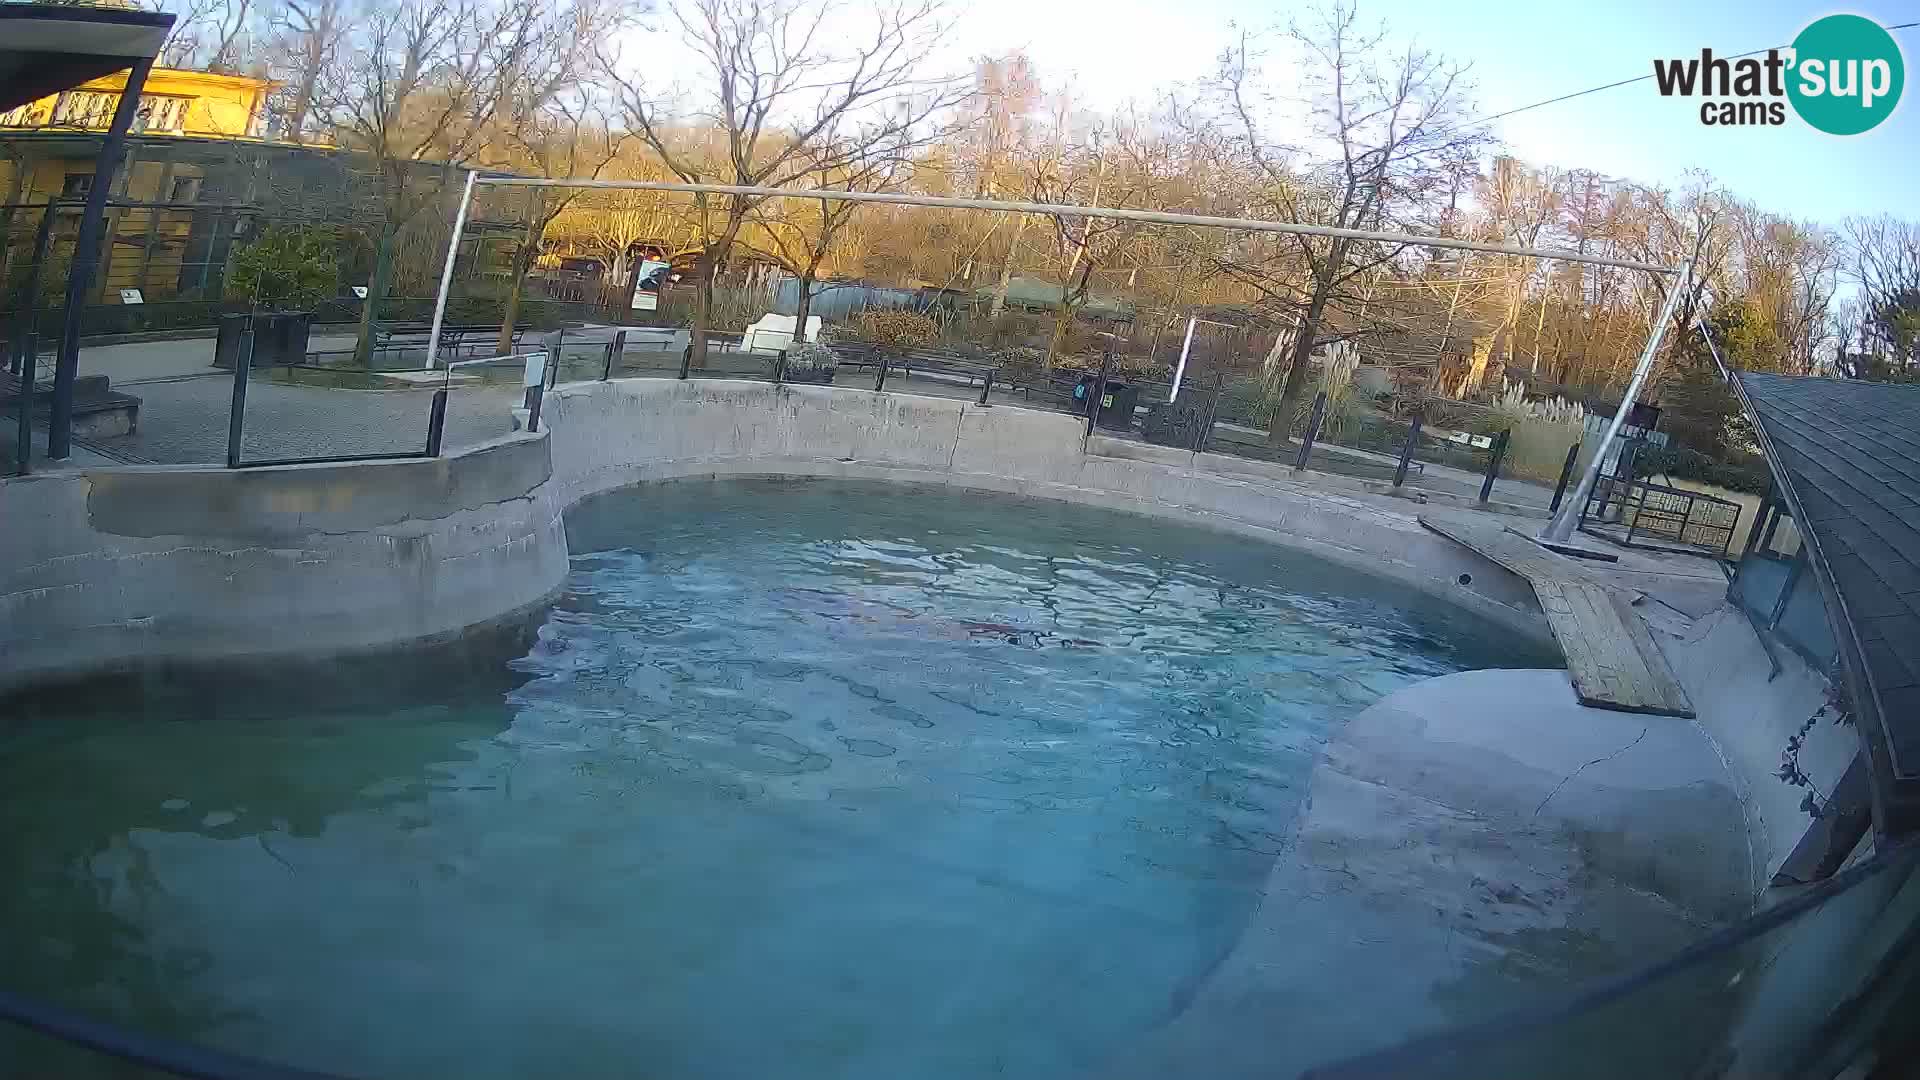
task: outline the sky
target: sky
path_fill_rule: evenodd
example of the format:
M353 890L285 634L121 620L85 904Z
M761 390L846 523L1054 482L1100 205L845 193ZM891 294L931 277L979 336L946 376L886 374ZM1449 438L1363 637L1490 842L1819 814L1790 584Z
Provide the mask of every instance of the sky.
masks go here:
M1690 168L1704 168L1733 193L1770 211L1831 223L1850 215L1888 212L1920 218L1920 107L1913 65L1920 60L1920 28L1896 32L1907 61L1909 84L1896 114L1869 133L1851 138L1828 137L1790 116L1785 127L1717 128L1700 124L1697 100L1662 99L1651 80L1524 112L1491 125L1509 151L1531 163L1586 168L1641 183L1680 184ZM1482 116L1651 71L1653 59L1697 56L1703 46L1728 55L1789 43L1804 25L1823 15L1849 10L1888 25L1920 20L1920 0L1829 6L1768 0L1684 2L1677 0L1618 0L1581 4L1540 0L1356 0L1363 21L1386 24L1390 41L1418 45L1469 65ZM1206 74L1236 23L1254 30L1274 27L1294 6L1235 0L970 0L948 46L959 56L1025 51L1048 84L1072 79L1078 98L1094 108L1155 101L1169 88L1187 87Z

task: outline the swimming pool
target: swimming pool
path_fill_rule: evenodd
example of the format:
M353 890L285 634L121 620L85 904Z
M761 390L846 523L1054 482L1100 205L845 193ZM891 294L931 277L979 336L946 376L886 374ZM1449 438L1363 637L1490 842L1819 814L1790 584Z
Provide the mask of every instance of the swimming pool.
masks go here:
M131 1025L271 1059L362 1076L1053 1076L1100 1073L1179 1011L1239 937L1298 813L1317 750L1344 718L1422 677L1485 666L1557 666L1551 657L1459 611L1311 557L1210 531L1094 509L937 488L830 481L680 481L610 493L569 514L572 575L528 643L169 681L124 694L30 699L2 737L0 983ZM56 1067L61 1051L0 1034L17 1058Z

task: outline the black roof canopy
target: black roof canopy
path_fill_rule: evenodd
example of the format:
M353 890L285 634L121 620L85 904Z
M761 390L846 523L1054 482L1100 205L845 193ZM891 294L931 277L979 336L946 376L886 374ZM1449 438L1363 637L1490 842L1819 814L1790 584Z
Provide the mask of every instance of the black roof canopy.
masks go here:
M1832 621L1849 699L1873 768L1876 818L1883 828L1902 833L1920 827L1920 386L1740 372L1738 385L1771 463L1779 493L1793 512Z
M157 55L175 19L171 14L101 6L0 2L0 112L132 66L135 61Z

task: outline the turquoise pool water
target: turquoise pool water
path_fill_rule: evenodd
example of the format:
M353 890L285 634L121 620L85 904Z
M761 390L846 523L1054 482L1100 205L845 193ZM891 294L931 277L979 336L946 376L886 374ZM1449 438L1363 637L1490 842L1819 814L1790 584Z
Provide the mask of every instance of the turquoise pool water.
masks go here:
M1237 939L1298 811L1318 746L1341 720L1409 681L1471 667L1552 663L1468 616L1328 563L1214 532L1090 509L938 489L821 481L727 481L655 485L599 498L569 516L574 562L567 589L530 636L378 661L254 670L19 703L0 737L0 983L137 1027L262 1057L365 1077L1048 1077L1099 1075L1179 1010ZM0 1032L0 1064L84 1073L85 1062Z

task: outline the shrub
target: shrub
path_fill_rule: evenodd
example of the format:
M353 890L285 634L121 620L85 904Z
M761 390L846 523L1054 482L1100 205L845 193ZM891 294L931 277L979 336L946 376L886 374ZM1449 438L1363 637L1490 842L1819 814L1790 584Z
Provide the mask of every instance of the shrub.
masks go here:
M939 323L930 316L916 311L904 310L868 310L855 315L850 322L852 335L855 339L896 347L916 348L930 346L938 339L940 331Z
M279 227L265 230L255 242L245 247L233 258L228 278L227 298L267 306L282 305L306 310L339 292L340 239L335 231L323 228L299 227Z

